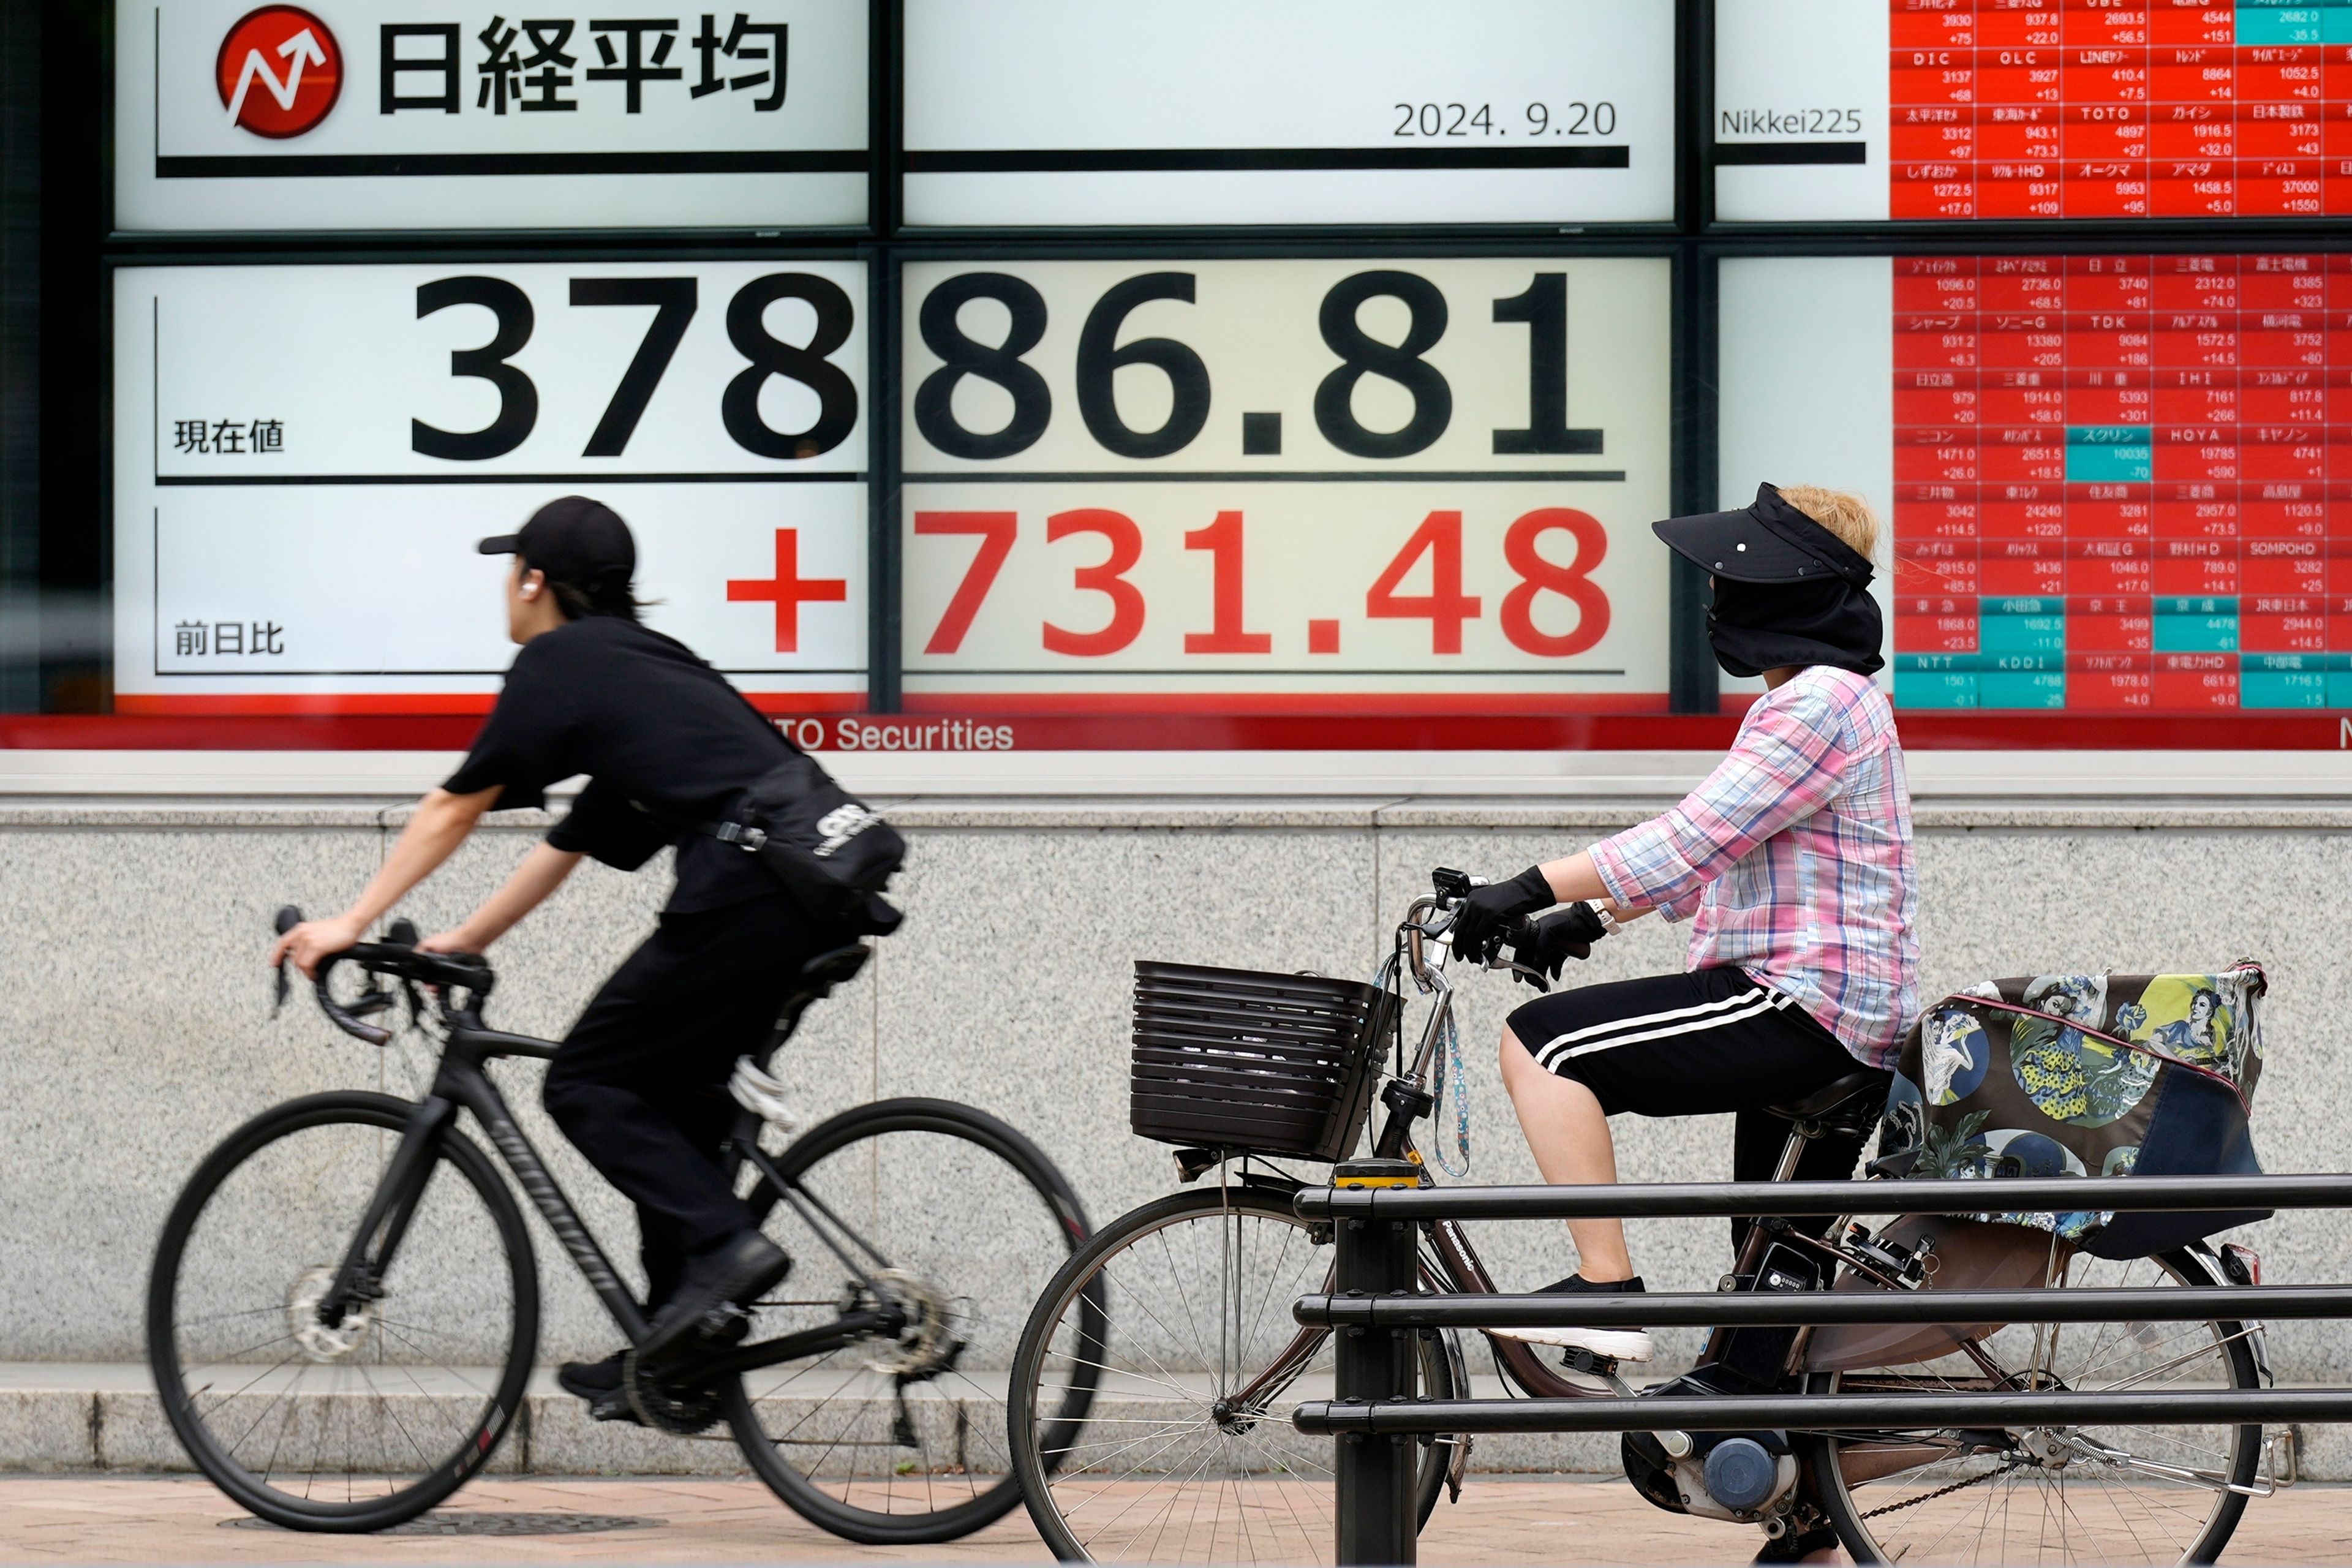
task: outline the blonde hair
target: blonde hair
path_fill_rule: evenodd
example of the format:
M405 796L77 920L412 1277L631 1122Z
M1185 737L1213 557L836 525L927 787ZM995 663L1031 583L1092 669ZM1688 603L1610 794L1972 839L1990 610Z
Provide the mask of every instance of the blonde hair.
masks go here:
M1777 486L1781 498L1816 521L1868 561L1876 561L1882 528L1881 521L1870 503L1858 494L1808 485Z

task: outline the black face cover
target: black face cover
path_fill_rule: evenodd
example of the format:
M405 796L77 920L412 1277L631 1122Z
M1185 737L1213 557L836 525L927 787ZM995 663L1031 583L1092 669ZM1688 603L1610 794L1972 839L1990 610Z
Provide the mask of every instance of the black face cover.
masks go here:
M1832 574L1817 581L1754 583L1717 575L1707 621L1710 639L1721 668L1738 678L1754 678L1773 668L1825 664L1870 676L1883 668L1884 625L1879 606L1867 590Z

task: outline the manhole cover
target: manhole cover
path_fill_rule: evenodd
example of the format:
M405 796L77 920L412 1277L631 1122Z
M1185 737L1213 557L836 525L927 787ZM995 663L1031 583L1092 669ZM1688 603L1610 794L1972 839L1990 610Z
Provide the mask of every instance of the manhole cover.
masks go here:
M667 1521L647 1517L568 1513L458 1510L429 1514L375 1533L392 1536L509 1536L583 1534L663 1527ZM222 1527L276 1531L282 1528L268 1521L247 1516L220 1521Z

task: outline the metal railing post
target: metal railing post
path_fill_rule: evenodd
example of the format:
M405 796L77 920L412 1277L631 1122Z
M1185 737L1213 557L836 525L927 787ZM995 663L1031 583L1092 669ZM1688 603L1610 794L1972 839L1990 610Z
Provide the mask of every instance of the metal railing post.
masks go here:
M1417 1443L1411 1436L1349 1432L1335 1436L1336 1563L1342 1568L1359 1565L1410 1565L1415 1562L1417 1529L1414 1488ZM1408 1295L1415 1285L1416 1226L1410 1223L1354 1215L1334 1222L1335 1290L1342 1299ZM1339 1328L1335 1350L1335 1397L1339 1404L1381 1404L1414 1397L1413 1331L1369 1323ZM1411 1187L1419 1184L1419 1168L1406 1161L1370 1159L1341 1163L1334 1169L1333 1185L1343 1188Z

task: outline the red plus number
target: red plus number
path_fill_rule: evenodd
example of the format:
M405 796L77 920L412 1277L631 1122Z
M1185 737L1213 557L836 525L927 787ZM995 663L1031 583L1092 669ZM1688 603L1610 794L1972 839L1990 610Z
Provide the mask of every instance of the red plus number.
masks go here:
M845 579L803 579L798 573L797 529L777 529L774 537L774 577L771 580L730 580L726 585L729 602L766 601L774 605L775 647L778 652L795 652L798 646L798 612L801 603L845 602L847 597Z

